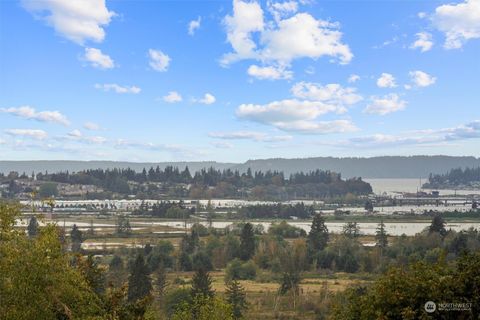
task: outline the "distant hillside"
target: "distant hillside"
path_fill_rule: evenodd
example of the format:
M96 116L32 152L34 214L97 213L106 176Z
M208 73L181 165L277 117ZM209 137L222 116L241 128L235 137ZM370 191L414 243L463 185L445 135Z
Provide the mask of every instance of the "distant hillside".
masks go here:
M253 170L260 170L264 171L270 169L280 170L288 174L300 171L306 171L313 170L318 168L338 172L344 177L381 178L426 178L431 173L437 174L444 173L454 168L476 167L480 165L480 158L470 157L430 156L411 156L407 157L399 156L385 156L381 157L361 158L348 158L320 157L300 159L278 159L250 160L233 168L245 171L249 166Z
M218 169L228 168L237 164L229 163L220 163L212 161L206 162L165 162L151 163L129 162L105 161L85 161L41 160L38 161L0 161L0 172L7 173L11 171L16 171L20 173L24 172L30 174L32 171L37 172L45 172L54 173L64 171L76 172L91 169L104 169L121 168L123 169L130 168L136 171L140 171L144 168L156 167L158 165L162 170L167 166L172 166L182 168L188 166L190 171L193 172L200 170L203 168L214 167Z
M383 157L359 158L345 158L321 157L298 159L272 159L250 160L244 163L196 162L170 162L148 163L104 161L0 161L0 172L6 173L13 171L31 173L32 171L39 172L79 171L89 169L125 168L129 167L137 171L157 165L162 169L169 165L178 167L182 169L187 165L191 172L212 166L217 169L224 169L228 168L242 172L250 168L254 171L279 170L288 175L292 173L318 169L329 170L341 173L343 177L384 178L427 178L430 173L437 174L443 174L454 168L480 167L480 158L470 157L435 156L385 156Z

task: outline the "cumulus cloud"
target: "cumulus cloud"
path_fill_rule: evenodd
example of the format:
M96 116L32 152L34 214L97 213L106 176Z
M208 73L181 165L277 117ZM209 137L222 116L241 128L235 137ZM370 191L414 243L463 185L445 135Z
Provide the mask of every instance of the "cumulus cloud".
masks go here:
M188 34L192 36L193 36L196 30L200 28L201 22L201 18L200 16L195 20L193 20L189 22L188 27Z
M109 69L114 68L115 65L113 60L107 55L102 53L100 49L92 48L85 48L85 52L83 58L86 61L90 63L93 67L101 69Z
M255 65L251 65L247 71L248 75L262 80L265 79L273 80L284 79L291 79L293 74L292 71L287 70L283 67L268 66L262 67Z
M279 129L287 131L296 131L304 133L321 133L344 132L353 130L354 126L349 122L344 121L318 122L314 121L318 116L331 112L335 112L339 110L338 106L326 104L320 101L315 101L291 99L275 101L263 105L249 104L243 104L238 107L236 111L237 117L256 122L273 126Z
M149 49L148 54L148 55L150 59L149 63L150 67L159 72L164 72L168 70L169 65L171 61L171 58L160 50Z
M212 104L216 102L216 100L215 96L210 93L205 93L203 97L200 99L194 101L196 101L202 104L208 105Z
M25 137L40 140L47 139L48 135L44 130L36 129L7 129L3 131L9 135L16 136Z
M360 76L356 74L353 74L349 76L348 81L349 83L353 83L358 81L359 79L360 81Z
M262 123L272 124L276 126L281 123L303 120L312 120L326 113L338 111L337 106L326 104L320 101L312 101L293 99L287 99L285 100L275 101L265 104L241 104L236 111L236 115L240 118Z
M444 44L444 48L449 49L457 49L462 47L468 40L480 38L480 0L467 0L457 4L448 4L442 5L436 8L432 18L433 25L440 31L444 33L446 38Z
M338 84L331 84L323 85L316 83L304 82L300 82L292 85L291 92L294 98L275 101L264 104L241 104L236 111L236 115L238 118L272 126L280 130L303 133L320 134L339 132L348 132L357 130L354 124L349 120L319 121L319 117L328 113L334 113L341 114L346 112L347 108L357 103L363 99L360 95L356 94L356 88L344 87Z
M416 70L418 71L413 71L409 72L411 79L415 86L420 87L427 87L434 84L436 81L436 77L434 77L422 71Z
M256 50L257 46L255 42L252 38L252 33L255 32L263 31L264 27L263 11L258 2L246 2L239 0L233 0L233 14L225 16L224 22L227 32L227 39L235 52L224 56L222 60L222 64L228 64L237 60L252 58L257 56Z
M353 56L348 46L341 42L342 33L337 30L339 24L316 19L308 13L299 13L292 17L279 21L277 29L266 29L262 35L262 42L265 43L265 47L261 53L262 59L273 60L284 64L291 62L293 59L306 57L316 59L325 56L330 56L338 59L341 64L346 64L350 62Z
M267 5L269 12L273 15L275 20L279 22L280 19L295 13L298 11L298 3L295 1L276 2L272 1L267 1Z
M293 86L291 90L293 95L298 98L306 99L314 101L322 101L337 107L337 112L346 112L345 106L354 104L364 99L356 93L356 89L349 87L345 88L338 84L328 84L324 86L318 83L300 82Z
M371 102L364 110L365 113L384 115L402 110L407 106L407 102L403 100L396 94L392 93L381 97L377 97L375 96L371 97Z
M141 92L141 88L134 86L123 86L116 84L95 84L95 88L106 92L113 91L120 94L127 94L125 93L132 94L137 94Z
M275 142L288 141L292 139L292 137L287 135L277 136L269 135L265 133L254 131L236 131L232 132L212 132L208 135L213 138L228 140L250 140L260 142Z
M101 126L99 124L92 122L87 122L85 123L84 123L83 127L88 130L94 131L101 130Z
M394 76L388 73L382 73L380 77L377 80L377 86L383 88L393 88L397 86L395 80Z
M88 39L97 42L102 42L105 37L105 31L103 28L108 25L115 14L113 11L109 11L104 0L72 0L66 1L56 0L48 1L22 0L22 5L37 18L46 21L47 24L54 28L57 33L66 38L76 43L83 45Z
M328 56L337 60L342 64L348 64L353 57L349 47L341 41L342 33L338 30L339 24L317 19L307 13L294 13L297 11L296 2L290 1L281 3L269 2L268 7L275 17L274 21L265 21L263 10L258 2L247 2L240 0L233 0L233 15L227 15L224 20L228 41L232 47L233 52L224 55L221 60L221 65L227 65L240 60L249 59L258 60L265 64L265 67L272 66L284 68L290 67L291 62L296 59L303 58L317 59L324 56Z
M420 32L416 34L417 39L411 44L410 48L413 49L420 49L421 52L425 52L430 50L434 44L432 40L432 36L430 33L426 32Z
M228 142L220 141L218 142L213 142L210 144L216 148L223 149L231 149L235 146L234 145Z
M66 116L58 111L43 111L37 112L33 107L27 106L20 106L22 107L0 108L0 112L11 114L25 119L38 120L36 121L55 123L63 125L68 126L70 123Z
M162 98L165 102L170 103L175 103L180 102L182 101L182 97L178 92L174 91L170 91L169 93Z

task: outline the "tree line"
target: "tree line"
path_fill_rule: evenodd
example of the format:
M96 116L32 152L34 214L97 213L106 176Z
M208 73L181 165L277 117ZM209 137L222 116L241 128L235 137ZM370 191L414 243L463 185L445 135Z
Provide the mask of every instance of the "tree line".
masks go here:
M428 183L424 184L423 188L431 188L435 189L440 188L440 189L445 188L463 186L472 186L475 184L480 184L480 167L472 168L455 168L444 174L430 174L429 176Z
M162 170L159 166L137 172L131 169L102 169L88 170L72 173L68 172L50 173L36 173L37 180L50 181L61 183L96 185L112 192L150 196L161 193L166 195L196 198L204 198L243 197L281 199L309 197L314 198L321 198L339 196L349 193L359 195L364 195L372 192L371 186L360 178L355 178L343 180L340 174L329 171L317 170L305 173L301 172L290 175L287 179L281 171L254 171L248 169L244 172L229 169L219 170L213 168L203 169L191 174L187 166L183 171L176 167L169 166Z

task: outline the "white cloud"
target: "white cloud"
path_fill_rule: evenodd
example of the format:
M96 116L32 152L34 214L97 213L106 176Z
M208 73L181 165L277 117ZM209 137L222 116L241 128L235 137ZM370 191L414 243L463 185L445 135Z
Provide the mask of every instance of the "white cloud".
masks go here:
M290 122L302 120L313 120L319 116L330 112L334 112L338 111L338 107L334 105L330 105L319 101L312 101L293 99L285 99L287 100L274 101L264 105L256 104L241 104L236 111L236 115L241 118L261 123L272 124L278 127L280 123Z
M85 123L84 123L83 127L88 130L95 131L96 131L101 129L101 126L93 122L87 122Z
M108 140L104 137L100 136L86 136L88 137L83 137L83 141L85 141L89 143L98 144L102 144L106 142Z
M160 152L164 151L166 152L170 152L175 155L177 155L181 158L197 158L205 155L203 151L198 149L195 149L191 147L186 147L178 145L172 144L158 144L150 142L146 142L132 141L121 139L117 139L114 145L114 148L119 149L138 149L156 152Z
M148 54L150 59L149 64L153 69L160 72L164 72L167 71L170 63L171 59L168 55L159 50L149 49Z
M397 86L395 82L395 80L394 76L388 73L382 73L380 77L377 80L377 86L383 88L393 88Z
M162 98L165 102L170 103L175 103L180 102L182 101L182 97L178 92L174 91L170 91L169 93Z
M315 101L321 101L338 107L337 112L342 112L346 111L344 106L348 105L352 105L364 99L356 93L356 89L349 87L345 88L338 84L329 84L322 86L321 84L305 82L299 82L294 85L291 90L295 97Z
M272 80L285 79L291 79L294 72L285 69L284 67L277 67L271 66L261 67L256 65L252 65L248 68L247 73L251 76L261 80L266 79Z
M272 15L273 15L275 20L278 21L282 18L295 13L298 11L298 4L296 1L292 1L278 2L268 1L267 4L268 9Z
M47 139L48 135L44 130L34 129L7 129L3 131L9 135L16 136L20 136L27 137L39 140Z
M68 136L76 138L82 137L82 133L77 129L76 129L72 130L72 131L68 133Z
M341 42L342 33L337 30L338 24L316 19L308 13L299 13L292 17L279 21L277 29L266 29L261 36L262 42L265 46L261 53L262 59L278 62L282 64L288 64L294 59L306 57L316 59L325 56L330 56L338 59L341 64L346 64L350 62L353 56L348 46Z
M137 94L141 92L141 88L134 86L121 86L117 84L95 84L95 88L106 92L113 91L120 94L124 94L126 93L133 94Z
M258 2L247 2L239 0L233 0L233 14L225 17L224 22L227 33L227 40L231 44L233 52L224 55L220 61L223 66L240 60L249 59L260 61L266 66L289 68L292 61L301 58L308 58L317 59L324 56L329 56L337 59L342 64L348 64L353 57L348 45L341 42L342 33L338 29L339 24L317 19L307 13L298 13L286 18L282 17L295 13L297 9L294 0L281 3L268 2L269 10L274 13L275 21L265 21L263 10Z
M342 133L353 132L359 129L349 120L318 121L305 121L301 120L299 121L294 121L290 122L278 123L278 128L282 130L295 132L299 133L310 134L321 134Z
M89 62L93 67L101 69L109 69L114 68L115 65L113 60L107 55L102 53L100 49L92 48L85 48L85 53L83 57L84 60Z
M215 96L210 93L204 93L206 94L202 98L198 100L199 103L208 105L212 104L216 102L216 100Z
M68 126L70 123L66 116L58 111L42 111L38 112L33 108L29 106L20 106L22 107L0 108L0 112L7 113L26 119L30 119L39 121L44 122L58 123L63 125Z
M310 66L305 69L305 73L311 75L315 74L315 68L312 66Z
M87 136L83 135L81 131L77 129L75 129L68 133L66 137L60 137L60 140L67 138L67 139L83 143L94 144L102 144L106 142L108 140L104 137L100 136Z
M416 70L418 71L413 71L409 72L409 74L413 83L418 87L427 87L435 83L436 81L436 77L434 77L422 71Z
M412 43L410 47L411 49L415 49L420 48L420 51L423 52L429 51L432 47L434 43L433 43L431 34L427 32L420 32L416 34L417 38L414 43Z
M396 94L391 93L382 97L374 97L376 96L371 97L372 102L364 110L365 113L384 115L402 110L406 107L407 102L403 100Z
M188 27L188 34L192 36L193 36L196 30L200 28L201 22L201 18L200 16L195 20L193 20L189 22Z
M355 88L345 88L338 84L331 84L323 85L315 83L303 82L299 82L292 86L291 90L292 94L295 98L275 101L265 104L242 104L237 108L236 113L238 118L252 121L272 126L278 129L286 131L292 131L302 133L321 134L339 132L349 132L357 129L353 123L348 120L318 121L319 117L328 113L335 113L340 114L346 112L348 107L364 99L357 94Z
M246 2L239 0L233 0L233 15L228 15L223 19L227 30L227 39L233 48L234 52L223 57L222 64L228 64L237 60L250 58L254 58L257 54L255 53L256 45L255 41L251 38L251 33L261 31L264 29L263 11L258 2Z
M475 139L480 139L480 120L476 120L469 123L450 128L422 130L395 135L376 134L367 136L357 137L342 141L336 141L334 146L345 147L352 148L350 147L362 148L369 147L373 148L392 147L396 147L400 145L443 145L448 142Z
M457 4L448 4L442 5L436 8L432 18L433 25L440 31L444 33L446 37L444 48L449 49L457 49L462 47L468 40L480 38L480 0L468 0Z
M83 45L85 41L90 40L97 42L103 41L105 37L105 32L103 28L108 25L115 14L113 11L109 11L104 0L70 0L66 1L58 0L45 1L27 0L22 0L23 6L36 17L46 21L48 25L52 26L60 35L76 43Z
M349 83L353 83L359 80L360 80L360 76L356 74L353 74L349 76L348 81Z
M239 118L273 126L284 131L296 131L302 133L321 133L344 132L354 130L354 125L350 122L346 120L340 120L328 122L318 122L314 120L320 116L330 112L338 112L340 107L327 104L320 101L311 101L305 100L301 101L296 99L290 99L288 100L274 101L265 105L245 104L240 105L237 109L236 114Z
M219 142L212 142L211 145L212 145L216 148L223 149L231 149L235 146L234 145L228 142L221 141Z
M288 141L292 139L292 137L283 135L284 136L272 136L261 132L251 131L236 131L232 132L212 132L208 135L213 138L228 140L250 140L260 142L277 142Z

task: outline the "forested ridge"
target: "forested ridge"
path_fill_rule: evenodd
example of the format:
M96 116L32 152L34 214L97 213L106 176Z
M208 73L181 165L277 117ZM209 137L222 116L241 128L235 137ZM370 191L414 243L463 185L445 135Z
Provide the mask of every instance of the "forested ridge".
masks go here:
M438 188L442 189L446 188L465 187L475 187L480 188L480 165L479 167L469 168L456 168L451 170L444 174L430 174L428 183L427 183L422 187L429 188Z
M94 169L77 172L39 173L35 174L37 180L72 184L95 185L110 191L122 194L141 193L147 196L151 196L162 192L177 197L203 198L248 197L259 199L267 199L280 200L292 198L321 198L345 195L349 193L357 195L365 195L372 192L371 186L360 178L342 179L341 174L325 170L316 170L305 173L299 172L286 177L284 173L279 171L253 171L249 169L242 173L228 169L218 170L212 167L191 173L188 167L181 171L178 167L169 166L162 170L158 165L138 172L129 168L125 169Z

